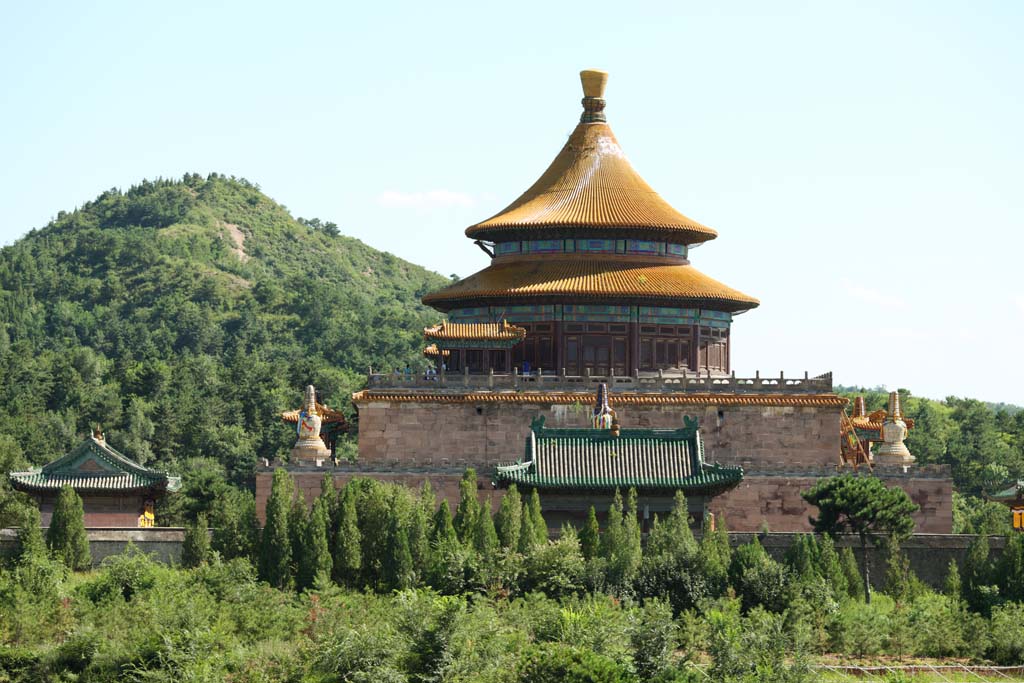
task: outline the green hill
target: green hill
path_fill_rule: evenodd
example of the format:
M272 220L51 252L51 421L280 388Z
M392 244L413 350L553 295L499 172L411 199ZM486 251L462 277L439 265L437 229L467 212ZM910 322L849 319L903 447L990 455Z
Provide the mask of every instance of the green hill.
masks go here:
M214 175L142 183L125 192L111 190L0 251L0 450L19 452L31 463L43 463L64 452L94 424L102 424L111 443L141 461L179 469L190 458L207 457L222 463L235 483L244 483L258 457L274 457L291 446L292 436L277 419L277 411L297 406L303 385L314 382L331 406L346 407L348 394L359 387L368 366L387 367L422 361L420 329L439 316L418 303L422 294L447 282L445 278L340 234L332 223L297 220L248 181Z

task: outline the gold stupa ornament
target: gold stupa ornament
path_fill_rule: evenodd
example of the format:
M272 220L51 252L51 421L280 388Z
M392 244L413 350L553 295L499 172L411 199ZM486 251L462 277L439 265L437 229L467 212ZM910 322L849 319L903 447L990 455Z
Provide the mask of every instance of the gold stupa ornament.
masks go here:
M912 463L916 460L904 443L909 429L903 417L898 392L890 392L888 410L881 428L882 443L875 452L874 461L878 464L893 464L904 465Z

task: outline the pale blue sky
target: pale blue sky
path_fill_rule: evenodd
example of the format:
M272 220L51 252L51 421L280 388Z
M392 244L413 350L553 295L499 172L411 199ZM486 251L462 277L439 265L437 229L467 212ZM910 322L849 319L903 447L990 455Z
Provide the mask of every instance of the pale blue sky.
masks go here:
M1024 93L1024 2L478 3L247 3L1 2L0 11L0 243L4 244L113 186L126 187L144 178L213 171L244 176L298 215L333 220L349 235L445 274L469 275L487 262L461 231L509 203L544 170L578 120L580 68L609 70L607 115L626 153L647 181L682 212L719 230L720 238L692 252L695 267L763 301L734 323L734 364L739 374L834 370L836 382L907 387L925 396L964 395L1024 404L1024 236Z

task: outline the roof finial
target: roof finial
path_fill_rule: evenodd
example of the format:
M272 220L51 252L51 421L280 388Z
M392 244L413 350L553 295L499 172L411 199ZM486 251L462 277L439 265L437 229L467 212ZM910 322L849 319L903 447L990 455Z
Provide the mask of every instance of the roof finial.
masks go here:
M97 422L93 429L93 439L101 444L105 442L105 437L101 427Z
M607 122L603 111L606 103L603 97L605 88L608 78L608 72L596 70L585 70L580 72L580 76L584 93L584 97L582 101L584 111L581 117L581 123Z

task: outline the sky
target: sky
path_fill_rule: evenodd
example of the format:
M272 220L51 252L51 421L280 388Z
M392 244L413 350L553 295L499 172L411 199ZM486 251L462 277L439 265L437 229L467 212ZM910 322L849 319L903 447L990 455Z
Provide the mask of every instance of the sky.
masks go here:
M718 230L719 238L690 252L695 267L763 302L734 321L732 360L739 375L832 371L842 385L901 387L934 399L955 395L1024 405L1024 40L1024 2L871 2L465 3L58 2L0 2L0 245L113 187L126 189L144 178L215 172L245 177L297 216L335 221L344 233L444 274L470 275L488 263L462 230L507 206L546 169L579 119L581 68L608 70L607 117L629 159L650 184L682 213Z

